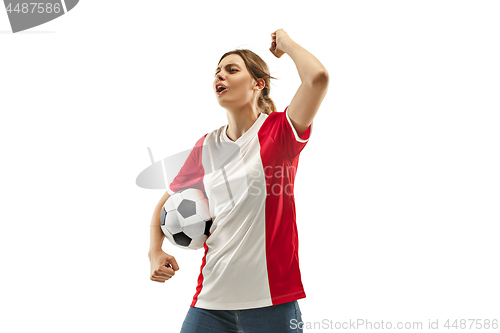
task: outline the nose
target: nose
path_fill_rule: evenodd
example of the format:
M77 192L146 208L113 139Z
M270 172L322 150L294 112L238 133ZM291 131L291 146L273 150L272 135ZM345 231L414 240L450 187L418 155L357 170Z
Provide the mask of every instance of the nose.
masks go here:
M220 71L217 75L216 73L216 78L214 84L214 88L216 91L216 85L219 83L224 81L225 80L223 76L220 73Z

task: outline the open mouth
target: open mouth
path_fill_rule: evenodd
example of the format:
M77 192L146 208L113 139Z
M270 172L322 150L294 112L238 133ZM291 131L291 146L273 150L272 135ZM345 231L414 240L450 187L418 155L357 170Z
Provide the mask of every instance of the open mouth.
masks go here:
M221 85L219 85L216 90L217 94L219 95L226 91L228 89L225 86Z

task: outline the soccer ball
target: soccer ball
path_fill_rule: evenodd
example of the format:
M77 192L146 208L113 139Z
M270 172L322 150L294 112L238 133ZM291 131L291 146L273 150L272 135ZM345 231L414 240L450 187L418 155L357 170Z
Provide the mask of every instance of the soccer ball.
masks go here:
M185 249L197 249L202 248L209 235L210 228L212 225L212 220L209 209L208 201L201 190L189 188L178 192L170 196L162 208L160 220L161 224L161 228L166 237L172 244Z

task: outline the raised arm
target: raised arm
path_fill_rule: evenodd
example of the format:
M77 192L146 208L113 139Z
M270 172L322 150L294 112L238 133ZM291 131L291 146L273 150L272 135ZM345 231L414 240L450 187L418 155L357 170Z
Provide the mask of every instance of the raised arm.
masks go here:
M272 40L272 45L270 50L275 56L279 58L284 54L288 54L295 64L302 82L294 96L288 107L288 114L292 123L297 131L299 135L303 134L311 124L326 94L328 88L329 78L327 70L317 58L291 39L283 29L279 29L271 34Z

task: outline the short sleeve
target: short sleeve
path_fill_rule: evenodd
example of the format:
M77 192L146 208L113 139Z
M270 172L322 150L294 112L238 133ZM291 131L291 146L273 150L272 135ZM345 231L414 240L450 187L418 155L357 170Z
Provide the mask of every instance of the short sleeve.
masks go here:
M277 148L292 159L298 156L309 140L312 130L312 123L308 128L300 137L292 123L288 115L288 106L284 112L274 112L269 115L271 123L270 136L277 146Z
M182 190L189 188L195 188L205 192L203 180L205 174L202 161L202 153L204 140L206 136L205 134L202 138L197 141L180 170L173 180L167 187L167 192L171 195Z

